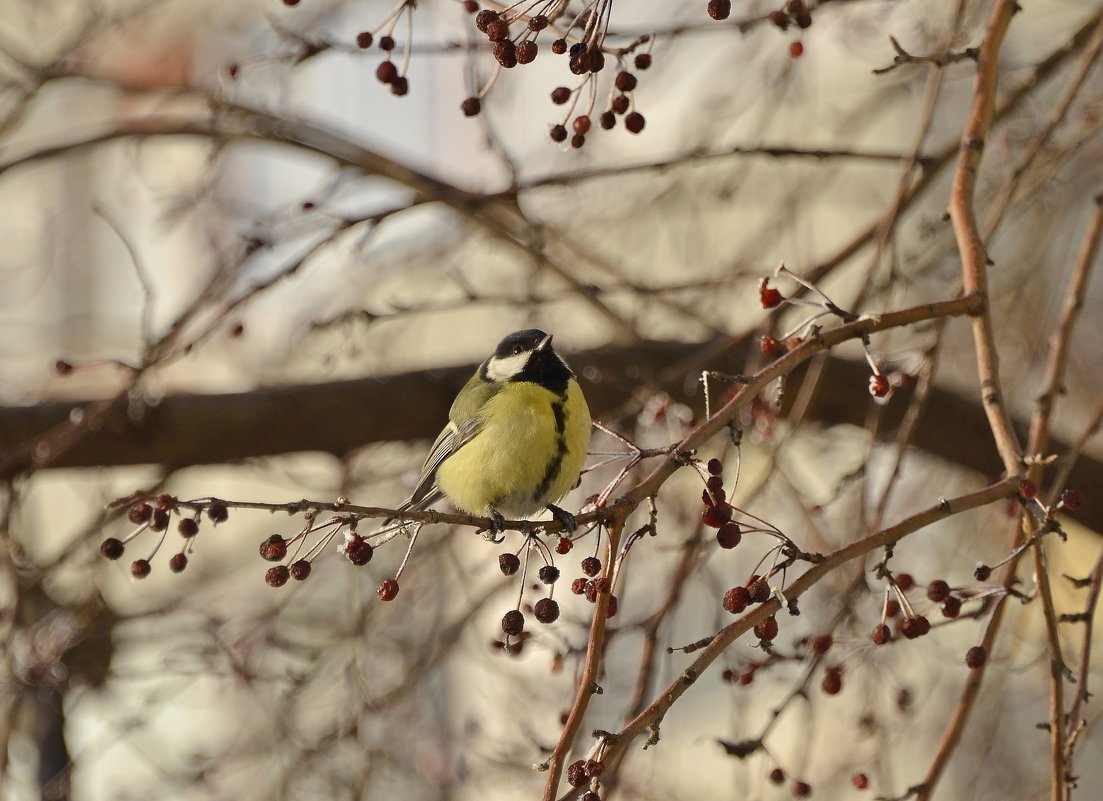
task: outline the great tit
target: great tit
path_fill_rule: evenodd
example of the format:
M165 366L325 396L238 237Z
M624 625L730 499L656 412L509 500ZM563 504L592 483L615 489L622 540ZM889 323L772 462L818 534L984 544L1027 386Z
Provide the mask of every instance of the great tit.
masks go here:
M446 495L458 510L492 518L491 535L504 529L505 516L525 517L545 507L570 531L577 527L573 516L553 504L575 487L585 459L592 423L588 406L574 374L552 346L552 336L538 329L527 329L507 335L457 395L449 411L449 422L437 437L423 466L415 490L398 511L424 510Z

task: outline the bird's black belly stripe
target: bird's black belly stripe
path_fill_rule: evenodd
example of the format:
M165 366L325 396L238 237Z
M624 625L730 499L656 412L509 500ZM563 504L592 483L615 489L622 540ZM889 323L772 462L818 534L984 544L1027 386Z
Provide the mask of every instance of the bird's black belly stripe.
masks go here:
M563 458L566 452L565 428L566 420L564 405L564 399L557 399L551 403L551 409L555 420L556 432L555 452L546 469L544 477L534 493L533 499L541 499L545 497L560 471Z

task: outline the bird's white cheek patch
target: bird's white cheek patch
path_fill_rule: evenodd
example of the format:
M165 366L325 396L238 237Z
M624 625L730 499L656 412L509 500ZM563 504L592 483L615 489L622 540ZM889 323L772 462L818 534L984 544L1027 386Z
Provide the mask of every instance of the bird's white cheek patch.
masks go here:
M527 352L519 354L492 359L487 366L487 377L494 381L506 381L521 372L531 354Z

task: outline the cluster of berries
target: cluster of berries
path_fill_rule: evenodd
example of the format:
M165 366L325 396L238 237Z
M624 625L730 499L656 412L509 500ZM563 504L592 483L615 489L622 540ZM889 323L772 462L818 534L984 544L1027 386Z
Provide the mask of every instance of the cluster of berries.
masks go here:
M127 505L127 519L137 527L122 539L111 537L105 539L100 546L101 555L110 560L118 560L124 555L126 546L145 531L160 533L160 537L147 557L134 560L130 568L133 578L144 579L152 573L152 561L165 541L172 513L181 514L181 503L169 494L162 494L149 499L142 493L138 492L127 498L116 502L116 506ZM181 517L177 524L177 531L183 539L182 547L169 559L169 568L174 573L179 573L186 569L199 530L204 507L208 518L215 525L228 519L228 509L221 501L212 500L205 503L190 503L187 508L191 515Z

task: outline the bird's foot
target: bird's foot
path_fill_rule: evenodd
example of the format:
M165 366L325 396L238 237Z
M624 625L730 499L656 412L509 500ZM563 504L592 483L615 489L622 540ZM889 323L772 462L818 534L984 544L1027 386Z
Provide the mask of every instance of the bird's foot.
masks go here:
M490 542L496 543L500 543L504 541L504 537L500 536L505 528L505 519L503 515L496 510L491 509L489 515L491 522L490 527L482 533L483 538Z
M578 526L575 516L563 509L553 504L549 504L545 507L552 515L555 520L561 524L565 531L570 532L577 530Z

